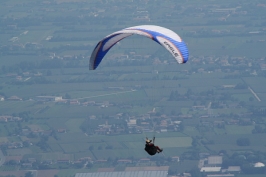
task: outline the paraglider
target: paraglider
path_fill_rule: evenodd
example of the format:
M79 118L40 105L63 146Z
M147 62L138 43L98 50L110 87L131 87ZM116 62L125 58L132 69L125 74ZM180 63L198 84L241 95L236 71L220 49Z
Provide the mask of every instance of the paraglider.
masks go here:
M153 141L148 139L149 138L146 138L146 142L144 150L150 155L152 155L150 156L154 155L158 153L160 153L164 150L158 146L155 146L154 144L155 140L155 136L153 139Z
M188 49L185 43L178 34L169 29L163 27L152 25L142 25L140 26L135 26L126 28L115 32L105 37L101 40L97 44L92 52L89 63L89 70L95 70L99 66L103 58L114 45L125 38L135 34L149 38L156 42L162 46L171 53L175 60L180 64L186 63L188 61L189 55ZM163 151L163 150L154 144L155 137L154 136L153 141L146 138L145 151L150 155L154 155Z
M126 28L122 30L113 33L107 36L100 41L98 43L94 49L92 53L90 58L89 69L91 70L95 70L99 65L104 57L107 53L116 43L125 38L135 34L147 37L151 39L159 44L163 46L169 51L179 64L186 63L188 60L189 55L188 50L188 49L185 43L180 37L180 36L171 30L163 27L152 25L140 25L142 26L137 26Z

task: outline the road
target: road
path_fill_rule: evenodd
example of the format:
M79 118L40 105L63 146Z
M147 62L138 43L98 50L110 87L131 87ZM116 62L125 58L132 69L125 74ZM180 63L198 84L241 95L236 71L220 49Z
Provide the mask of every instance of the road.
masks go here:
M0 166L2 166L5 162L5 157L1 149L0 152Z
M134 92L138 90L131 90L129 91L118 92L107 94L105 94L92 96L79 98L74 98L77 99L82 99L93 98L107 96L112 95L116 95L120 94Z
M253 90L249 87L248 88L258 101L260 102L261 100Z

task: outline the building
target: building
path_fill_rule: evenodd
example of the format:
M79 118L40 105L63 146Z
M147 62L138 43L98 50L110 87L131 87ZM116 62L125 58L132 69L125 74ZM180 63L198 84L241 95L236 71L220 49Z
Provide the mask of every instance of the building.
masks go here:
M170 159L174 162L179 162L180 161L179 156L174 156Z
M115 177L119 176L124 177L157 177L155 176L163 177L167 177L167 175L168 171L122 171L118 172L106 172L88 173L78 173L74 176L77 177L108 177Z
M236 175L232 174L209 174L211 175L207 175L207 177L233 177Z
M22 101L22 98L19 97L14 95L14 96L9 97L8 100L11 101Z
M265 167L265 165L263 163L259 162L258 162L254 164L254 167L258 168L261 167Z
M58 102L63 100L62 96L36 96L35 99L36 101L47 102L55 101Z
M241 171L241 167L239 166L229 166L227 170L229 172L235 173L236 172L240 172Z
M4 97L0 95L0 101L4 101L6 99Z
M208 159L208 165L214 166L219 165L221 165L223 161L222 160L222 156L209 156Z
M209 173L207 172L211 173L216 172L220 172L221 171L221 167L202 167L200 170L200 172L204 172Z

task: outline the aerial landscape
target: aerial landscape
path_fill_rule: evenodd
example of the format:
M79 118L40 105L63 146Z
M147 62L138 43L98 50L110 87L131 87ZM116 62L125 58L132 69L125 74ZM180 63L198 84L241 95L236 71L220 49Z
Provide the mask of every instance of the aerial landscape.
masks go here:
M259 0L190 0L183 1L169 0L0 0L0 165L0 177L175 177L265 177L266 173L266 11L266 2ZM106 54L97 68L90 70L90 58L98 42L114 32L130 27L141 25L155 25L169 29L178 34L186 44L189 52L188 62L180 65L166 48L152 40L140 35L133 35L118 42ZM155 136L155 145L163 148L163 152L151 156L144 150L146 137L151 139Z

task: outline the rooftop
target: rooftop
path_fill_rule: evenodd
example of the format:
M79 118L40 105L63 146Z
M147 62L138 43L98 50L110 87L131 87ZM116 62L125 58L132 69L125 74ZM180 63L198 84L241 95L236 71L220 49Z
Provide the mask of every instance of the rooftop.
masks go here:
M115 177L119 176L134 177L167 177L167 175L168 171L124 171L122 172L107 172L89 173L78 173L74 176L77 177L110 177Z

